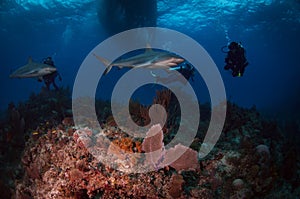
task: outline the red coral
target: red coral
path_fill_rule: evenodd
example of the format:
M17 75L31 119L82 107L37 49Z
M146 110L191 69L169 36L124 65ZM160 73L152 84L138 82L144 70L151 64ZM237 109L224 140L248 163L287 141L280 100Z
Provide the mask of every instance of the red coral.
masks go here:
M146 137L143 142L142 145L142 150L149 154L146 157L146 161L147 165L152 166L153 166L156 168L159 163L159 160L162 158L164 150L163 152L163 148L164 145L163 140L163 132L162 132L160 124L159 124L152 126L148 132L146 133Z
M151 153L146 156L146 162L150 165L154 165L156 168L159 164L160 167L168 166L169 162L173 162L169 165L177 170L194 170L199 167L198 160L198 152L191 149L180 144L177 145L173 148L166 150L164 148L163 137L163 133L159 124L158 124L151 127L147 134L147 135L142 144L142 150L148 153ZM185 151L182 156L178 158L177 153ZM163 159L162 163L158 162Z
M149 152L157 151L158 150L162 149L163 145L163 132L162 132L160 124L158 124L153 126L152 126L148 132L146 133L146 137L143 142L142 145L142 150L148 153Z
M167 109L170 103L172 94L171 90L165 89L167 90L161 90L156 92L156 97L153 101L153 104L160 104L166 108Z
M187 147L180 144L179 144L174 147L166 151L165 160L164 162L172 162L170 165L172 167L179 171L180 170L194 170L198 168L199 167L198 160L198 155L197 151L195 151ZM172 161L180 151L185 151L177 160L173 161L173 163Z

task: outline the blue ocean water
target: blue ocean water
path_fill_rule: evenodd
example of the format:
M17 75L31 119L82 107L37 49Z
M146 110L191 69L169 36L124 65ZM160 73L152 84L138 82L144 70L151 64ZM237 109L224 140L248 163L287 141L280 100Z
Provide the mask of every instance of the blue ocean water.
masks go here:
M261 110L277 115L292 116L296 117L300 110L298 103L300 98L299 62L300 4L299 0L245 0L241 1L233 0L196 0L188 1L154 0L125 2L120 0L85 1L73 0L66 1L52 0L2 0L0 4L0 33L1 45L0 50L1 88L0 109L6 109L8 104L12 101L16 103L27 99L32 92L38 93L44 85L35 79L9 79L11 71L27 63L28 57L32 56L34 60L41 61L48 56L52 56L63 79L60 83L57 79L59 86L68 86L72 87L79 67L89 52L102 41L119 32L131 28L147 26L155 26L173 29L189 36L194 39L205 48L215 62L224 81L227 97L234 102L241 106L250 107L254 105ZM237 41L242 43L246 50L246 54L249 64L243 77L239 78L232 77L230 72L223 70L225 54L220 49L230 41ZM192 84L199 85L197 93L201 93L205 89L201 77L197 76ZM106 78L114 82L121 73L114 71L114 74ZM148 100L148 92L142 90L141 96ZM209 97L205 93L200 101L208 101ZM109 88L109 83L105 86Z

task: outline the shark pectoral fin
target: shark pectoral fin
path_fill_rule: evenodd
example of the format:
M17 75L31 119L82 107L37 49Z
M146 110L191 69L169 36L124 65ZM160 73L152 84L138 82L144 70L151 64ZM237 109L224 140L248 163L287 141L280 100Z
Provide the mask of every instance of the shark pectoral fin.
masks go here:
M170 69L170 68L169 64L163 63L156 63L154 64L155 68L169 69Z
M110 65L105 69L104 74L105 76L108 72L109 74L110 69L111 71L112 65Z
M42 82L43 80L43 78L44 77L40 76L37 78L39 82Z
M122 69L124 66L117 66L118 70ZM130 67L129 66L129 68L130 68Z
M173 66L177 66L179 64L171 62L166 64L170 67Z

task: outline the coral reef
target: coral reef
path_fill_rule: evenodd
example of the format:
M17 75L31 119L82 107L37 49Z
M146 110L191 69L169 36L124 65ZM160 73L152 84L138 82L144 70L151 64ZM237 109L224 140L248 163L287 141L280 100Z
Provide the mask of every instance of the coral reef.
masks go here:
M147 133L145 138L142 144L142 150L147 153L150 153L146 157L146 161L148 165L158 169L166 166L170 166L178 171L194 169L198 169L198 153L188 147L181 145L183 144L178 144L172 148L166 149L163 142L163 133L160 124L158 124L151 127ZM177 154L183 154L179 157L177 157Z
M22 117L20 113L17 109L14 104L10 104L8 109L9 113L9 118L10 128L7 133L7 137L6 138L8 142L14 142L15 145L23 145L24 143L24 139L23 135L25 130L25 121L23 117Z
M17 184L16 198L26 197L43 198L90 198L100 196L104 198L127 197L156 197L156 189L155 185L151 185L152 180L163 181L170 178L163 172L158 173L154 172L150 174L126 174L110 168L102 164L89 154L86 148L78 146L73 137L63 132L57 133L49 133L41 137L35 142L34 146L28 147L24 154L22 161L26 169L25 175L21 183ZM129 140L119 139L127 143L133 143ZM132 144L124 144L125 148L131 150L127 147ZM41 153L36 153L37 149ZM166 195L168 193L161 193Z
M187 147L179 144L172 148L166 150L164 147L175 130L176 120L172 120L159 131L154 129L162 127L157 126L150 130L145 139L131 137L125 132L115 126L106 102L96 101L97 116L104 130L100 132L90 128L75 128L66 90L59 94L43 93L32 96L29 101L21 104L10 109L14 119L1 122L1 151L0 158L1 164L0 189L4 198L91 198L232 198L296 198L300 195L299 170L299 157L298 148L285 135L286 129L282 128L275 122L264 119L255 108L245 109L228 102L228 108L226 122L222 135L213 150L205 159L197 160L197 155L209 121L209 109L206 104L199 107L205 111L199 127L197 136L191 146ZM116 155L111 163L126 166L126 164L139 165L146 161L144 154L156 150L161 151L155 161L155 166L162 165L153 171L144 173L128 173L115 169L108 164L100 161L94 156L93 152L103 155L112 154ZM178 113L168 111L177 103L172 100L172 94L164 91L156 97L157 102L169 107L167 111L168 117L176 118ZM23 137L26 141L24 151L21 144L17 149L14 143L7 139L7 133L12 129L23 131L23 117L25 124ZM145 114L148 107L135 102L131 105L136 108L132 113L138 121L140 116ZM176 154L178 150L186 152L170 165L163 165L172 154ZM60 100L53 96L64 95ZM133 159L129 154L137 154ZM148 119L144 116L142 124Z

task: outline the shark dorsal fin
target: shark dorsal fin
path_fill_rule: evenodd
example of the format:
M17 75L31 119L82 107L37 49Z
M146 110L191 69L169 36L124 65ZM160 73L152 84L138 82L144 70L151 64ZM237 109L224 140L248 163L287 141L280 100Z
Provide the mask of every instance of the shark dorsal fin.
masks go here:
M28 63L32 63L32 58L33 57L29 56L28 61Z

